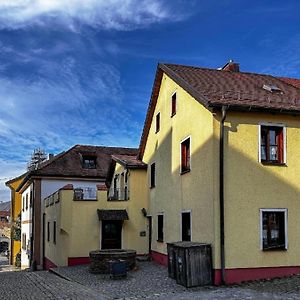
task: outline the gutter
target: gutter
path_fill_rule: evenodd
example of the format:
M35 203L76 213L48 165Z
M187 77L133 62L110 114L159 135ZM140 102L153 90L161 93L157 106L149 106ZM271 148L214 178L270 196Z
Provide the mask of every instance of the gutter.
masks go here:
M220 200L219 198L220 212L220 254L221 274L221 284L225 284L225 248L224 217L224 125L226 117L227 108L226 106L222 106L222 116L220 124L220 142L219 163L219 185L219 194Z

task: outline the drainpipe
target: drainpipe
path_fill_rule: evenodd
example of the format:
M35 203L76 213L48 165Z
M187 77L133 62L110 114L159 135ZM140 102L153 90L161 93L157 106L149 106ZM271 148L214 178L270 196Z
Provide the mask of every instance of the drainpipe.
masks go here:
M219 173L220 188L219 192L220 198L219 200L220 204L220 251L221 273L221 284L225 284L225 247L224 218L224 124L226 117L226 113L227 107L223 106L222 107L222 116L220 126L220 137L219 168L220 168Z

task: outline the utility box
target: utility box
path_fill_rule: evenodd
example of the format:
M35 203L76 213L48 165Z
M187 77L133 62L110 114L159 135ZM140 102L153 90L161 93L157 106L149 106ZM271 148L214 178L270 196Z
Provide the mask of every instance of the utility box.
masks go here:
M177 283L186 287L191 287L207 285L212 285L212 256L211 245L207 244L191 242L178 242L172 244L175 258L175 262L176 281Z
M168 262L168 276L171 278L176 279L176 258L174 250L174 243L167 243Z

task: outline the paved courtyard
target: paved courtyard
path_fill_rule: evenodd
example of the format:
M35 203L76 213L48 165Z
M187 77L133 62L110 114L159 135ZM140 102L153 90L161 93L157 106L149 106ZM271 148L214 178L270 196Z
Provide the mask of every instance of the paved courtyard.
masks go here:
M57 274L45 271L34 272L6 270L4 262L0 258L0 299L65 299L91 300L96 299L151 299L155 300L170 299L178 300L201 299L300 299L300 276L293 277L268 281L253 282L237 286L225 287L206 287L187 289L179 285L173 280L167 277L167 269L154 263L145 262L139 263L139 268L135 271L129 272L127 279L113 280L107 276L99 275L93 275L88 272L87 266L80 266L59 268L53 269Z

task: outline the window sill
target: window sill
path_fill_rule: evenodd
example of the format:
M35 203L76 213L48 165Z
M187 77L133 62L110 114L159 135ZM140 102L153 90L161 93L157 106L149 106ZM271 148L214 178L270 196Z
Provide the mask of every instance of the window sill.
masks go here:
M148 188L153 189L155 188L155 186L151 186Z
M73 201L89 202L92 201L99 201L96 199L73 199Z
M263 165L278 166L287 167L287 164L285 163L277 162L273 161L275 162L269 161L261 161L262 166Z
M171 116L171 118L175 116L176 115L176 111L175 113L171 114L170 118Z
M271 248L266 248L262 249L263 252L267 252L280 251L287 251L287 248L283 247L269 247Z
M162 243L165 241L158 239L157 242Z
M190 169L186 169L188 170L184 170L180 172L180 175L183 175L190 172L192 170Z

